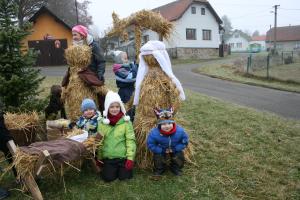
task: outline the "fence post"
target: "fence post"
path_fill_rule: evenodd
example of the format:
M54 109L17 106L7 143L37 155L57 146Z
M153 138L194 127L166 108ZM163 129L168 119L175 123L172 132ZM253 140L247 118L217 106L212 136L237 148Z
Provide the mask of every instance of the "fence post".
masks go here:
M269 66L270 60L270 56L268 54L267 59L267 79L269 79Z
M292 63L293 61L293 50L292 52Z
M248 74L249 70L250 60L250 56L248 56L247 61L247 69L246 73Z
M283 51L281 56L282 64L284 64L284 55Z

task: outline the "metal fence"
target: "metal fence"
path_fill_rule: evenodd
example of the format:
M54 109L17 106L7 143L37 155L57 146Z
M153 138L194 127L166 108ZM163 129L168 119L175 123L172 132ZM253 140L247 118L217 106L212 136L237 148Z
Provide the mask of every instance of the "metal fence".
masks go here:
M300 66L300 51L283 51L273 55L265 53L259 54L250 54L247 56L242 57L234 61L235 68L244 73L249 74L257 75L265 77L270 78L272 77L270 73L271 70L276 68L273 67L280 66L284 66L288 67L288 64L295 63L299 63Z

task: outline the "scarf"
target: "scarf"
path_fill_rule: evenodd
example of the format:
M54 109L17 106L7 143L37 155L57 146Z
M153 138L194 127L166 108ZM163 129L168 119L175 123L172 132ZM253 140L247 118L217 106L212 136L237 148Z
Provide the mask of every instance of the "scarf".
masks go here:
M124 115L121 111L116 115L112 115L109 113L108 112L108 116L107 116L110 122L109 124L113 126L115 126L115 125Z
M164 136L169 136L176 132L176 125L177 124L173 123L173 127L169 132L165 131L164 132L161 128L159 129L161 134L166 135Z

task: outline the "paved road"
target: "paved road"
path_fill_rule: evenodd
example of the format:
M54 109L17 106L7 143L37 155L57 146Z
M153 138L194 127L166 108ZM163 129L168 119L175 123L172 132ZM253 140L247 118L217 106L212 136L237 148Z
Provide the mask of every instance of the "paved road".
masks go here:
M182 83L184 88L187 88L197 92L211 96L230 102L237 104L254 108L260 110L271 112L287 118L296 119L300 119L300 94L259 87L236 83L217 79L193 73L192 69L206 64L204 62L199 64L179 64L174 66L174 73ZM42 73L47 76L61 76L65 73L66 69L65 67L47 67L42 69ZM107 69L105 76L107 78L113 78L113 74L111 69Z
M271 112L282 116L288 118L296 119L300 119L300 94L297 93L287 92L271 89L226 81L197 74L193 73L192 69L206 64L201 62L200 64L176 65L174 68L174 73L182 83L184 88L188 88L194 91L218 98L226 101L254 108L260 110Z

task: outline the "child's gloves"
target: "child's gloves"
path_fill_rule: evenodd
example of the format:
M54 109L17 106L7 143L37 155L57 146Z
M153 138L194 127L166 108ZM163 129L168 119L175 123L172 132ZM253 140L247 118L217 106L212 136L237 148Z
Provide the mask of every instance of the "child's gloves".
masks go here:
M103 168L103 161L99 160L100 159L95 158L96 165L101 168L102 166Z
M103 136L101 134L97 133L95 136L95 140L96 142L100 142L102 140Z
M134 165L134 161L130 160L126 160L125 163L125 169L129 171L130 170L132 170Z

